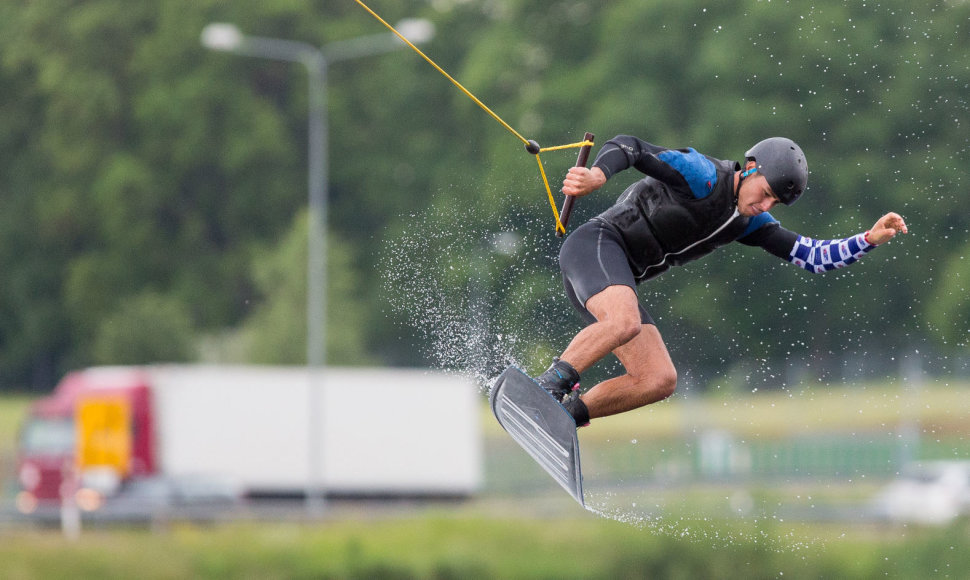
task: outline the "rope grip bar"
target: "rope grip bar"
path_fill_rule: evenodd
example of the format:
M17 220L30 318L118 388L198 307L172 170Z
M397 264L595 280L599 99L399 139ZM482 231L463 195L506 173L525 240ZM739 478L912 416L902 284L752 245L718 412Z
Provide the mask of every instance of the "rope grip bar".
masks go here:
M560 229L557 223L556 237L563 237L565 234L565 229L568 223L576 197L567 195L565 198L559 220L562 224ZM591 133L587 132L584 137L583 142L577 157L575 167L586 167L595 135Z

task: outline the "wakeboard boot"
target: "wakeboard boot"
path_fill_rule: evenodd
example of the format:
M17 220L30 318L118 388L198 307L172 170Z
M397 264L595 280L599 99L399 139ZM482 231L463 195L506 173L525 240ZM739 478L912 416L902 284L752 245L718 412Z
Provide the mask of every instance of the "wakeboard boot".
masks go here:
M553 361L552 365L541 375L535 379L537 383L557 401L561 403L576 390L578 394L578 388L580 377L579 373L568 363L556 357Z
M579 373L568 363L557 357L546 371L536 379L537 383L556 400L561 403L570 414L579 428L588 425L590 420L588 409L580 397Z

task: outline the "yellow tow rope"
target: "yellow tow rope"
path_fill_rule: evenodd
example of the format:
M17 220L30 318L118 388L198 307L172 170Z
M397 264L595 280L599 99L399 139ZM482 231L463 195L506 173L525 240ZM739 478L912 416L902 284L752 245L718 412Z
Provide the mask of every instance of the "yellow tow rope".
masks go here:
M589 140L563 145L540 148L536 142L528 140L524 137L430 58L361 0L355 0L358 4L392 32L460 90L482 109L517 138L526 146L526 150L534 155L537 161L540 173L556 222L556 230L558 235L565 234L565 227L561 221L558 209L539 154L543 152L555 151L573 148L591 147L594 143Z

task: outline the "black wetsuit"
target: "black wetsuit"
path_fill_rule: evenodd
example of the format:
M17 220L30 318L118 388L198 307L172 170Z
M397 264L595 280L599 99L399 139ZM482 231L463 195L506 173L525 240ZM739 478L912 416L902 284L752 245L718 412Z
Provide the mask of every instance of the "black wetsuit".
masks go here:
M747 218L738 213L733 174L740 169L739 163L710 158L692 149L666 149L630 136L617 136L604 144L593 164L608 178L632 166L648 176L628 187L612 207L578 228L568 236L560 251L560 263L567 295L588 323L596 320L584 307L588 299L611 285L626 285L636 290L636 284L658 276L670 268L698 259L733 241L763 248L771 254L816 272L841 267L854 261L872 247L857 237L824 242L827 261L823 261L821 248L816 259L812 249L821 244L784 228L768 212ZM833 260L828 253L829 246L842 250L841 259ZM642 323L653 324L652 318L640 305Z

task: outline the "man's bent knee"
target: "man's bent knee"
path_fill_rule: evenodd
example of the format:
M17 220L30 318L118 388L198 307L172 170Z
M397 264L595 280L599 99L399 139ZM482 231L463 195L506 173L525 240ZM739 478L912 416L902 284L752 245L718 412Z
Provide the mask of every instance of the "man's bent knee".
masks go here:
M616 337L618 345L626 344L638 336L642 330L642 325L639 318L624 317L623 319L610 320L605 323L611 328L611 334Z
M639 402L637 406L647 405L660 401L669 397L675 392L677 381L677 374L673 368L668 371L653 372L641 377L635 377L636 383L636 387L639 393L637 398Z
M677 384L677 370L672 367L657 374L654 378L655 382L653 387L656 398L654 402L662 400L667 398L674 394Z

